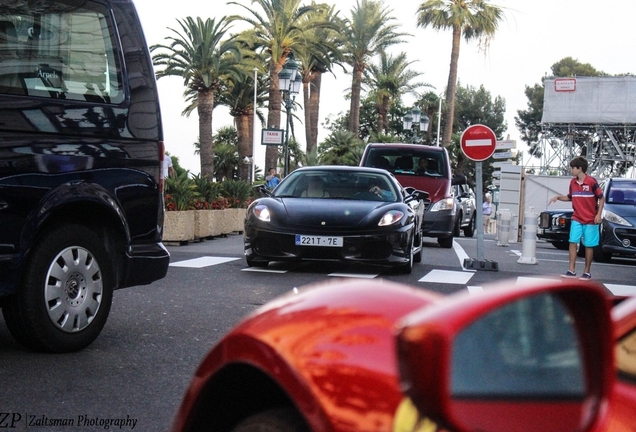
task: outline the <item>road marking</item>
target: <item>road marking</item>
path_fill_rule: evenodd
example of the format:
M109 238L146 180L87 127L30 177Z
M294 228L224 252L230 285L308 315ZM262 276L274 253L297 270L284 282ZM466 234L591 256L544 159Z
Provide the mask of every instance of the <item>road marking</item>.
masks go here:
M473 276L475 272L454 271L442 270L431 270L428 274L421 278L418 282L444 283L457 284L466 284Z
M521 276L517 278L515 285L518 286L532 286L538 283L560 281L561 279L545 277L527 277Z
M248 272L272 273L283 274L288 272L288 270L280 270L270 269L258 267L249 267L241 269L241 271Z
M454 240L453 243L453 248L459 260L460 266L464 272L476 272L476 270L474 269L466 269L462 266L464 266L464 261L469 258L465 251L464 250L458 242Z
M327 276L334 277L355 278L362 278L371 279L375 278L379 276L379 274L366 274L346 273L331 273Z
M613 284L604 284L607 289L611 291L614 295L619 296L636 296L636 286L625 285Z
M169 266L176 267L197 268L201 268L220 264L228 262L237 260L241 258L216 257L208 256L204 256L198 258L170 263Z
M473 270L463 269L463 260L468 257L464 250L458 243L454 241L453 246L462 266L462 271L454 271L434 269L417 281L434 283L455 284L466 285L477 271ZM241 259L224 257L203 256L198 258L170 263L170 267L201 268L216 265ZM636 296L636 286L632 285L610 284L602 284L616 296ZM537 277L527 277L522 276L517 277L515 285L520 286L532 285L536 283L550 281L555 281L555 278ZM335 273L331 273L327 275L331 277L355 278L372 279L381 275L379 274ZM242 268L240 271L282 274L286 273L290 270L282 270L254 267ZM473 294L483 291L483 287L467 285L467 290ZM596 263L599 265L607 265L609 264ZM549 260L554 262L560 260ZM514 253L519 252L511 250Z

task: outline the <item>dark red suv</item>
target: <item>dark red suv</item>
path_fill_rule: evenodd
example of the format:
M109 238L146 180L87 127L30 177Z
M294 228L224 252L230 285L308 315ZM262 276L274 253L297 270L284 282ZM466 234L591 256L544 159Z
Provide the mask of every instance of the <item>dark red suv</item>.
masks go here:
M429 193L430 204L427 205L422 226L423 235L429 237L436 237L440 246L444 248L452 248L456 218L457 204L452 195L452 180L451 169L448 154L445 148L414 144L392 143L371 143L366 146L360 165L370 167L383 168L393 173L403 187L412 187Z

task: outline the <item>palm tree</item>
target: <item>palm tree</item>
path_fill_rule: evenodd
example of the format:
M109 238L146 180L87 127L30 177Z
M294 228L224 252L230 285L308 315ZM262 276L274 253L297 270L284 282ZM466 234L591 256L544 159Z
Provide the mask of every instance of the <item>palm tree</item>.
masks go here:
M351 18L345 21L345 27L342 32L343 51L346 63L352 67L352 78L350 112L348 130L357 135L359 126L362 77L370 57L374 54L392 45L403 42L401 37L408 34L397 32L399 25L389 23L395 19L389 15L392 11L382 6L382 1L366 0L356 0L356 4L351 11Z
M263 75L259 75L257 82L257 107L254 107L254 79L253 74L246 70L240 76L236 76L228 80L226 88L221 92L218 98L219 105L227 106L230 110L230 115L234 117L237 133L239 168L239 179L244 180L248 180L250 166L241 162L245 157L254 156L252 146L253 142L254 118L254 109L263 124L264 118L257 108L266 100L267 84L268 84L267 77Z
M377 133L388 132L389 126L388 114L393 103L407 93L415 93L418 88L424 86L431 86L428 84L410 82L421 74L407 68L415 62L407 61L406 53L402 52L396 56L391 55L382 50L380 53L379 63L370 64L364 73L363 84L368 87L375 99L377 108Z
M306 144L307 154L317 151L321 81L324 73L332 70L333 65L342 63L343 57L339 47L340 34L336 30L324 28L317 28L310 31L305 32L308 39L312 40L313 44L308 44L295 52L295 57L300 63L299 73L301 74L303 86L303 98ZM342 28L342 23L334 6L318 5L311 3L319 9L314 14L322 14L322 19L329 22L336 23Z
M360 162L364 146L363 142L353 133L349 131L344 131L340 130L331 133L320 145L318 151L320 155L320 160L321 164L330 165L346 165L357 166Z
M244 33L243 37L250 36L249 43L264 50L269 57L269 103L267 127L279 127L280 123L281 97L278 81L278 73L282 70L287 57L292 53L311 41L307 40L304 32L318 28L335 28L335 24L323 20L320 14L316 14L312 17L304 18L316 11L316 6L300 6L301 0L251 0L251 6L246 6L236 2L228 2L228 4L239 6L245 10L246 15L235 15L227 18L232 21L238 20L247 22L252 28L249 32ZM266 150L266 167L276 166L277 156L277 148L269 145ZM260 7L255 9L254 4Z
M182 30L168 29L174 34L165 38L169 43L165 45L158 44L151 47L154 65L165 68L156 72L157 79L167 76L178 76L183 78L186 89L185 94L196 91L196 103L199 119L199 129L201 174L210 180L214 174L214 146L212 138L212 117L215 97L222 87L227 76L236 73L240 60L239 46L233 37L223 41L230 24L224 16L217 22L213 19L205 19L188 17L183 20L177 20Z
M503 10L498 6L489 4L487 0L427 0L418 7L417 25L423 28L430 27L436 30L452 30L452 44L450 68L446 94L446 108L442 138L442 146L450 146L453 129L454 117L455 97L457 86L457 72L461 38L462 36L468 41L475 39L479 40L482 47L487 50L490 41L494 35L503 16Z
M236 128L232 126L225 126L218 129L216 134L212 137L215 144L215 172L214 177L218 183L227 179L233 179L236 168L239 164L238 154L237 149L238 133Z

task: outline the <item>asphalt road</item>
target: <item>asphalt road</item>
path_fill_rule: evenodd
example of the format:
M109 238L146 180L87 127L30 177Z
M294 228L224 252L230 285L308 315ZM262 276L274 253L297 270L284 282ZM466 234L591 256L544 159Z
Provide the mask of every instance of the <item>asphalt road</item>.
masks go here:
M412 275L398 275L376 267L321 263L284 264L272 263L264 272L248 269L242 256L242 236L232 235L185 246L169 246L172 264L166 278L150 285L130 288L115 292L110 317L101 335L89 348L75 354L51 355L29 352L14 342L0 317L0 429L14 424L15 430L67 431L72 430L90 431L108 430L164 431L168 429L190 379L204 355L215 342L244 316L274 297L304 285L323 282L338 277L384 278L422 288L447 293L464 290L478 291L491 282L506 279L512 284L531 278L558 278L567 268L567 252L557 250L545 242L536 245L537 265L518 264L522 243L512 243L507 247L498 246L492 235L485 235L483 259L495 262L499 271L466 271L462 265L465 258L477 258L477 238L457 238L453 249L440 249L432 238L426 245L422 263L416 264ZM636 293L633 278L636 260L615 260L609 264L593 263L592 276L610 291L623 294ZM48 422L65 422L67 426L37 426ZM582 272L582 259L578 258L578 273Z

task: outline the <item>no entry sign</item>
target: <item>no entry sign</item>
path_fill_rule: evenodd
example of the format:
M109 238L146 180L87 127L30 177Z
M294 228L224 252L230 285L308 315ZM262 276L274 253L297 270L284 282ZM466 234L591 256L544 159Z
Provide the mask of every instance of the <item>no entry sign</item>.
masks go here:
M482 161L492 156L495 150L497 141L495 134L488 126L477 124L469 127L462 133L461 140L461 147L464 154L470 159L474 161Z

